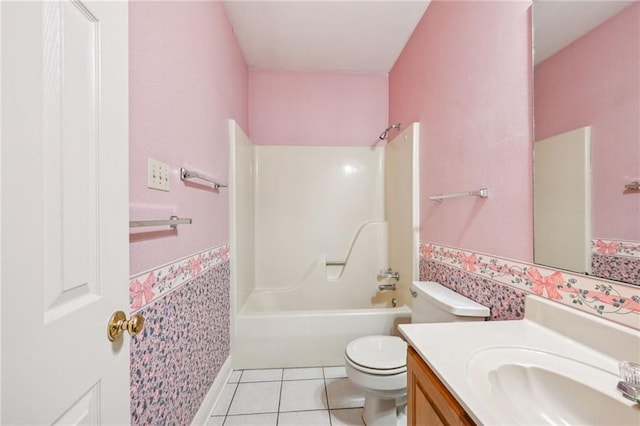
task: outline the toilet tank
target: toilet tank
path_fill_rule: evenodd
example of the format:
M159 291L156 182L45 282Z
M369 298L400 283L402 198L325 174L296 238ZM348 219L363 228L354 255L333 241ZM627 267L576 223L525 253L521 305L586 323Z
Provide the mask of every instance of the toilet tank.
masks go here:
M414 298L412 306L412 323L430 323L445 322L468 321L484 321L490 314L489 308L478 303L435 282L415 281L412 285L412 294Z

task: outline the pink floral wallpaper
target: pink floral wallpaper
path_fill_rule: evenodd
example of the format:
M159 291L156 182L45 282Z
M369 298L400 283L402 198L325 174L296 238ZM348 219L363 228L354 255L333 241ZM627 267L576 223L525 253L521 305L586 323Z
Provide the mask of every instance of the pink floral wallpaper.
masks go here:
M437 281L489 307L492 319L515 319L522 318L524 297L528 294L535 294L581 310L640 330L640 291L632 286L622 285L596 278L561 271L521 262L424 242L420 246L420 279Z
M613 280L620 281L638 286L640 286L640 242L615 240L596 239L592 241L592 275Z
M174 215L193 219L193 223L174 230L139 228L130 232L130 276L152 268L229 241L229 191L225 189L215 192L197 184L181 182L179 167L191 168L226 182L229 169L229 142L228 119L233 118L243 129L248 129L248 69L221 1L129 1L129 166L130 220L164 219ZM170 193L147 188L147 158L153 158L169 165Z
M369 146L375 142L380 131L388 125L388 76L383 74L293 71L258 69L249 69L249 93L248 102L249 132L253 143L257 145L353 146Z
M420 122L420 237L452 246L467 248L471 251L496 253L506 257L532 261L533 234L532 181L532 110L530 1L432 1L389 74L389 123ZM475 190L481 187L489 187L491 194L489 199L469 198L438 203L429 200L429 196Z
M229 246L225 244L141 274L130 279L131 312L143 315L145 322L143 332L131 340L131 425L168 424L190 424L225 361L230 355L230 265L228 260Z

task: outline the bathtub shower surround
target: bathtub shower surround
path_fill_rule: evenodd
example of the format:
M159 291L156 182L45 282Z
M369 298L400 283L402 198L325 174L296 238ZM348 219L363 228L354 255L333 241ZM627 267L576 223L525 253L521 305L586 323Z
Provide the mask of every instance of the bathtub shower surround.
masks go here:
M135 425L150 424L189 424L197 411L224 363L230 355L230 327L229 318L230 308L229 285L230 268L228 258L229 246L225 244L182 259L175 262L135 276L130 279L131 313L141 314L145 319L145 326L141 334L131 339L131 423Z
M388 295L377 294L377 273L388 266L388 246L387 224L384 220L382 171L384 158L381 150L372 150L367 147L326 147L254 146L255 175L254 180L254 235L249 237L255 248L253 255L255 275L236 282L237 300L233 345L233 368L292 367L334 365L340 362L339 356L353 332L376 332L380 326L389 332L387 313L382 314L384 319L376 321L374 311L352 317L347 311L341 314L330 312L334 310L357 310L386 305ZM239 245L236 268L238 275L251 258ZM243 189L236 186L239 195Z
M491 308L491 319L522 319L524 311L524 297L528 294L535 294L630 327L640 330L640 296L637 288L586 276L478 253L422 242L420 246L420 279L438 281L446 286Z
M417 269L417 236L399 234L398 228L415 229L400 216L386 213L385 202L392 198L395 208L407 210L410 221L412 209L403 205L412 202L411 196L401 200L384 184L387 174L397 182L406 177L416 180L417 167L413 163L414 144L413 132L417 133L417 125L409 126L388 145L397 143L406 148L402 153L388 151L386 147L332 146L276 146L254 145L237 125L231 122L232 146L231 200L232 290L233 367L237 369L334 365L341 362L343 349L349 341L364 334L392 334L395 323L408 320L410 310L406 306L409 284L416 278L412 272ZM401 271L397 291L380 291L378 285L388 282L379 274L388 268ZM406 253L405 260L390 264L393 253ZM390 239L399 235L405 244L390 244ZM394 297L400 308L392 308ZM395 185L405 191L409 185Z
M311 287L318 290L348 274L357 274L341 285L359 285L361 281L374 280L378 272L387 266L386 239L383 204L383 150L372 150L367 147L328 147L256 146L255 239L255 290L294 291L298 287L303 294ZM328 291L325 297L333 297L336 291ZM362 263L359 267L352 267L353 262Z

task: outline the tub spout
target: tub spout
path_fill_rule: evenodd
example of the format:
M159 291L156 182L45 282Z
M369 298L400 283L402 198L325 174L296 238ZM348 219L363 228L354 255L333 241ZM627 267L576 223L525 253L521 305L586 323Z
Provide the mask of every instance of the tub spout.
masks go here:
M379 292L380 291L385 291L389 290L396 291L396 284L394 283L392 284L382 284L378 285Z

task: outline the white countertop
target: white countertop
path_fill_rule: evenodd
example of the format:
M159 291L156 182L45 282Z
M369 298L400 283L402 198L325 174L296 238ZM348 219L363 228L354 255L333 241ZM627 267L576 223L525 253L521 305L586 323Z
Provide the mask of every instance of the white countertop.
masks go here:
M626 359L636 362L640 361L640 334L637 330L613 324L596 317L538 298L531 300L528 296L525 319L517 321L467 322L424 324L404 324L399 326L400 332L414 348L473 419L480 424L513 424L522 423L522 419L497 404L489 387L478 386L478 380L473 379L474 374L472 360L483 351L499 350L492 352L484 352L482 359L489 361L512 349L525 349L524 353L549 355L558 359L564 359L594 367L603 373L595 385L613 398L618 398L632 410L637 410L640 421L640 405L627 400L615 389L618 380L618 360L615 356L637 355L635 359ZM558 330L554 330L554 323L558 323ZM621 344L624 348L615 348Z

